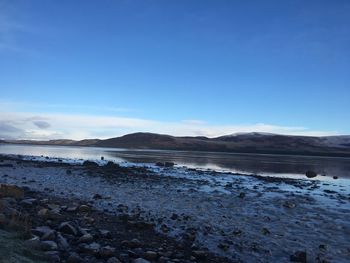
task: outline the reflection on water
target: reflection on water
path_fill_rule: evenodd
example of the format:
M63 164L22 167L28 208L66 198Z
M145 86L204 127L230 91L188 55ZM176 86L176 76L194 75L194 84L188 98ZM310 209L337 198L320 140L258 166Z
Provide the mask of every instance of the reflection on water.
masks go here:
M350 178L350 158L317 157L299 156L266 155L256 154L242 154L199 152L193 152L154 150L136 150L112 148L80 147L56 146L41 146L19 145L0 144L0 154L15 154L39 156L44 155L44 156L75 159L93 159L98 160L102 155L107 160L111 160L119 162L125 161L139 163L154 163L158 161L172 161L179 165L183 165L194 168L200 168L243 173L252 173L266 175L279 175L283 176L290 174L304 174L308 170L313 170L320 174L324 174L328 176L337 176L343 178Z

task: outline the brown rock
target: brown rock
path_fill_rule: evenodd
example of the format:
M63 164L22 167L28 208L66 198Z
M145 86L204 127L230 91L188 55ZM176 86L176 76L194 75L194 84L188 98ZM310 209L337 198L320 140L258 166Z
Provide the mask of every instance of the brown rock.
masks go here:
M20 199L24 197L24 190L19 187L15 185L0 184L0 198L5 197L14 197L12 198Z

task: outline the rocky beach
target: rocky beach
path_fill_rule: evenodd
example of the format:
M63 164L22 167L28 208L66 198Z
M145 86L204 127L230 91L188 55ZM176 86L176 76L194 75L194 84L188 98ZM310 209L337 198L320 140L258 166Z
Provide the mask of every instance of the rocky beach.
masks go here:
M350 193L348 179L335 178L307 173L308 177L301 179L267 177L193 169L167 163L148 164L116 163L107 160L91 161L82 160L78 162L53 158L7 155L2 155L0 159L0 195L1 199L0 222L1 228L12 233L18 233L21 244L35 254L34 260L30 261L33 255L26 256L24 262L134 262L138 263L157 262L349 262L350 254ZM1 258L2 262L16 262L9 259Z

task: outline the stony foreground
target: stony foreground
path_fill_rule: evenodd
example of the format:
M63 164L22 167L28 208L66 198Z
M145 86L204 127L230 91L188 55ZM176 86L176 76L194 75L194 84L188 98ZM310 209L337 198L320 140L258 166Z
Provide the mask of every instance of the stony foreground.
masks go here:
M85 165L35 161L3 156L0 168L0 182L25 187L24 196L6 203L6 206L12 205L14 210L27 213L32 220L31 233L34 237L28 244L45 251L53 260L67 262L141 262L346 262L350 256L349 236L350 228L348 217L350 210L349 190L346 186L339 184L340 180L327 181L309 180L290 180L196 171L172 166L148 169L141 167L123 167L106 161L102 166L86 161Z
M22 188L12 185L2 184L0 188L0 226L5 229L21 233L25 247L44 252L36 256L36 260L55 262L106 262L110 263L125 262L145 263L150 262L228 262L230 261L212 255L207 251L199 250L185 242L181 243L155 232L153 224L144 222L135 214L131 216L122 213L128 209L122 205L117 208L122 214L118 216L108 215L100 211L95 210L89 203L85 203L78 200L70 200L44 195L30 190L26 187ZM102 198L96 194L95 199Z

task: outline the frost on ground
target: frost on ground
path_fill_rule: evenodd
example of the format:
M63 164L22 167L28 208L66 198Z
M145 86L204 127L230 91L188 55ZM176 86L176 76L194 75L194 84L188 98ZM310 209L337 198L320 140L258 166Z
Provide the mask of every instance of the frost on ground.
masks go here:
M78 164L71 165L36 161L21 161L8 159L0 164L0 183L13 183L58 196L79 198L90 202L95 194L100 194L102 199L94 200L95 207L117 214L119 204L127 205L129 213L140 213L146 221L155 222L159 231L178 238L191 238L196 246L206 247L213 252L243 262L289 262L290 256L299 251L306 251L309 262L321 262L325 259L329 262L349 262L350 254L350 190L347 180L298 180L239 175L195 170L182 167L162 168L153 167L138 175L124 175L118 172L105 172L101 169L85 168Z

